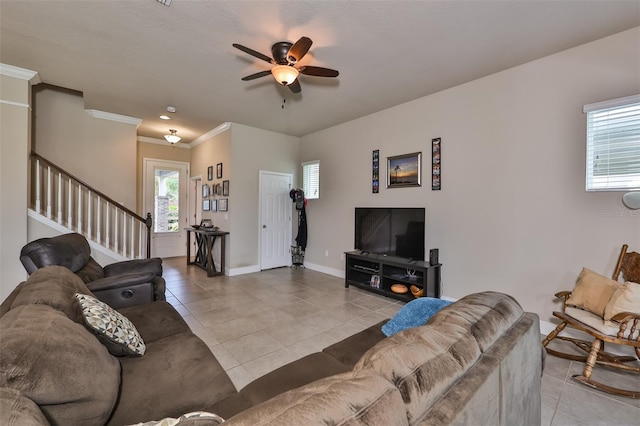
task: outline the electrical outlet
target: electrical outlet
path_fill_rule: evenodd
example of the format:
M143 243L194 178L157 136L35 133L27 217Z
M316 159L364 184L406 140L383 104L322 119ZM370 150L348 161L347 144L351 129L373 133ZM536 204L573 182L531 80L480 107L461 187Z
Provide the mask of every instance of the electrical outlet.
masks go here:
M342 253L340 255L340 260L343 261L345 260L345 255L346 254Z
M325 257L329 257L329 251L327 250L325 250Z

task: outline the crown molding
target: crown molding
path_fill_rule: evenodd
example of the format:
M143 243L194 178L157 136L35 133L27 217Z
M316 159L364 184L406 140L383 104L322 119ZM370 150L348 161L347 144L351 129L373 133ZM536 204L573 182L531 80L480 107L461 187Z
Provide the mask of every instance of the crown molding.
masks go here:
M85 110L88 114L95 118L124 123L134 125L138 128L142 121L142 120L137 118L128 116L111 113L97 110Z
M219 134L223 133L231 128L232 123L226 122L222 124L195 139L190 145L193 147L197 146L214 137Z
M38 72L14 66L2 63L0 63L0 75L5 75L11 77L29 81L30 84L37 84L41 82Z

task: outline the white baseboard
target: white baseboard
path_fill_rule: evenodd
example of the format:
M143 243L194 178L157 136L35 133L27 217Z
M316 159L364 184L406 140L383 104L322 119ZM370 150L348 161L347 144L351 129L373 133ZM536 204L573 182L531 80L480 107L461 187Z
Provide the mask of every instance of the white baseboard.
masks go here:
M248 266L235 268L226 268L225 274L228 276L234 276L252 273L259 272L260 272L260 269L258 265L252 265Z
M330 275L340 278L345 278L345 271L320 265L312 263L306 262L303 266L312 270Z

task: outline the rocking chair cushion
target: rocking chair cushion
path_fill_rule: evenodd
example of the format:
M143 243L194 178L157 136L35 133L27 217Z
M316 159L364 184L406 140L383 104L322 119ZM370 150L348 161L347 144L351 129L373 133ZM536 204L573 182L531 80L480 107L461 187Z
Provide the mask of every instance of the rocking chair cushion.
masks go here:
M640 284L629 282L622 285L615 291L606 307L604 313L604 318L607 322L618 313L627 312L635 313L640 315Z
M600 317L588 311L576 308L566 307L565 314L584 324L589 326L603 334L613 337L616 337L620 329L620 324L612 321L604 321L602 317ZM635 338L640 330L636 330L633 336L630 335L631 331L631 327L627 328L623 337L627 339L631 339Z
M621 284L616 281L605 277L592 271L587 268L583 268L579 276L575 287L566 303L570 305L585 309L597 315L601 318L604 316L604 311L612 296Z

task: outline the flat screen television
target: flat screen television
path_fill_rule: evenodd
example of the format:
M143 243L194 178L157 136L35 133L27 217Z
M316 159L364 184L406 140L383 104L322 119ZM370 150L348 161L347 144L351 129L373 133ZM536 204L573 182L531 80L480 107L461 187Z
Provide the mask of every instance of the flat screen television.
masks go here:
M371 208L355 207L355 231L354 246L356 250L371 253L396 256L416 260L425 260L425 208Z

